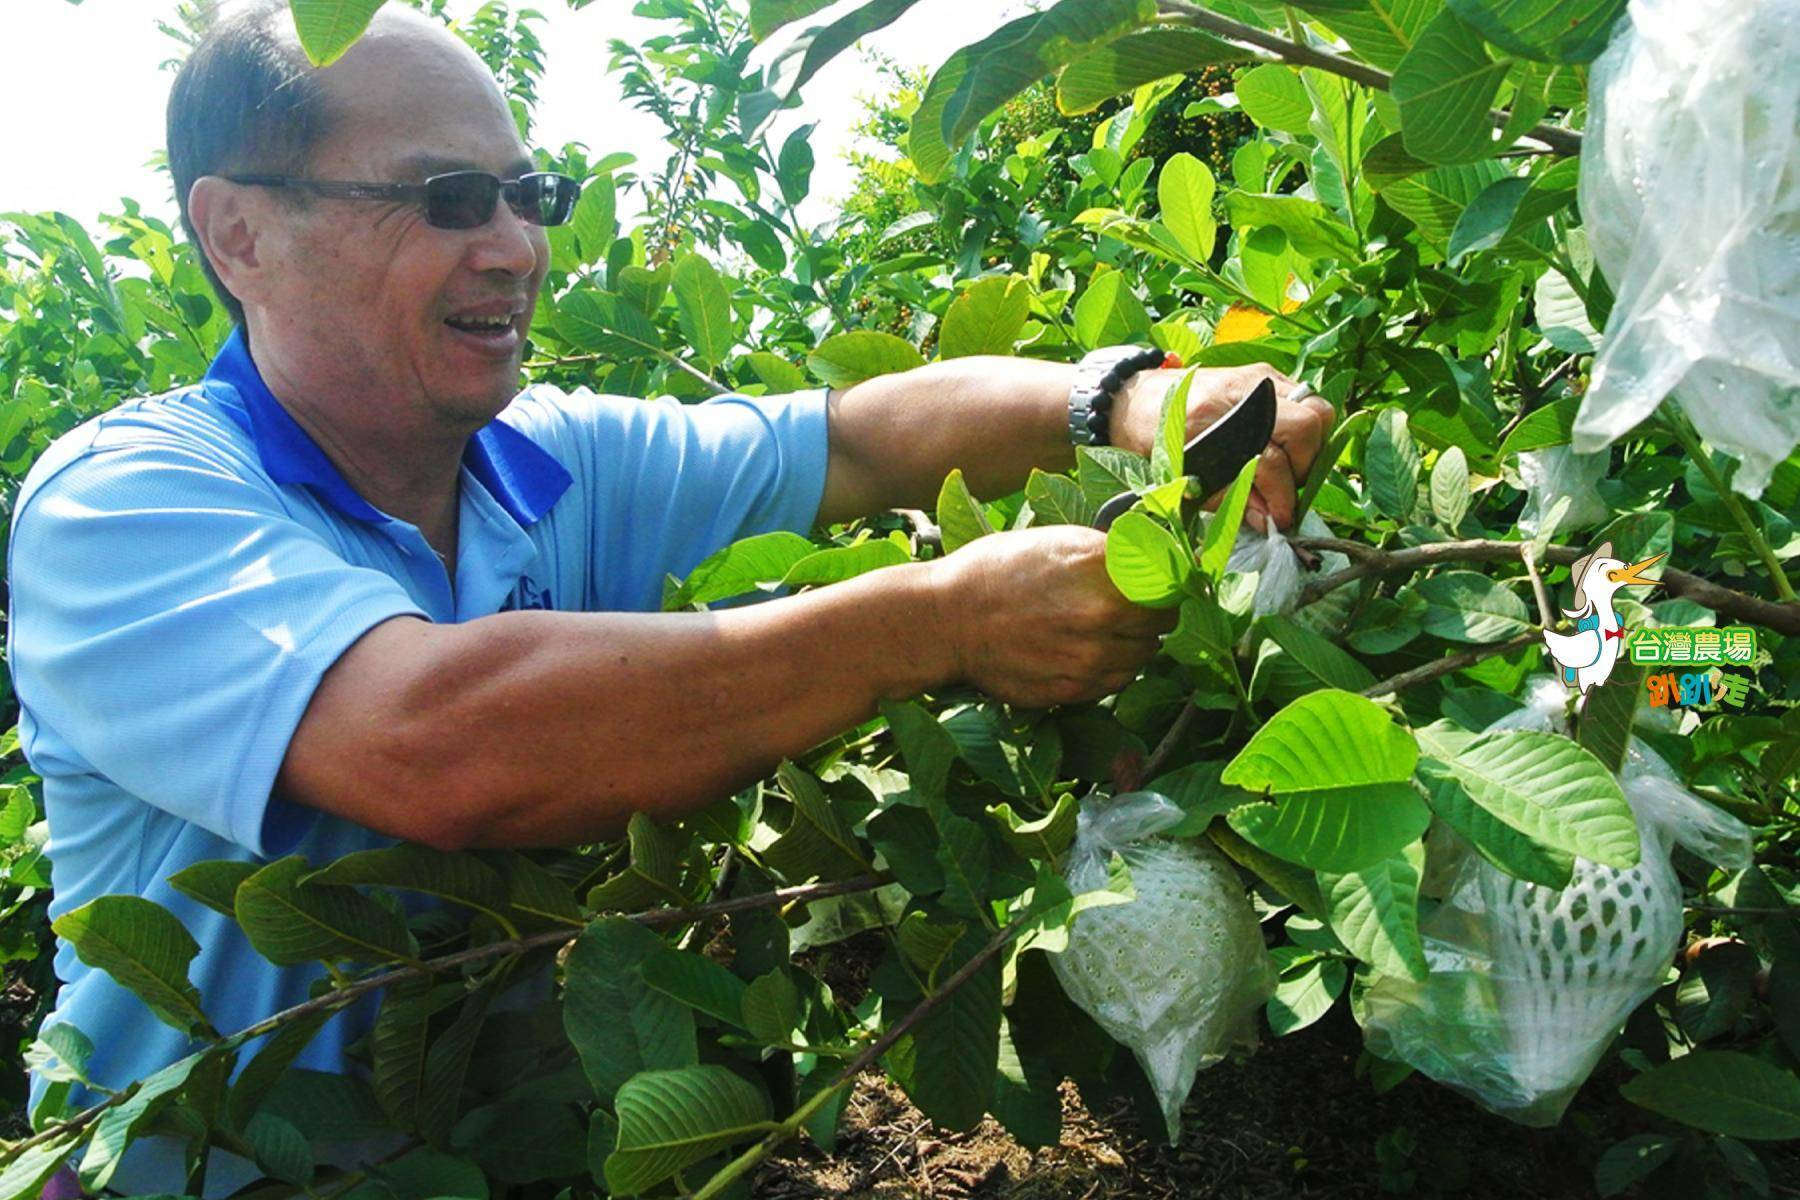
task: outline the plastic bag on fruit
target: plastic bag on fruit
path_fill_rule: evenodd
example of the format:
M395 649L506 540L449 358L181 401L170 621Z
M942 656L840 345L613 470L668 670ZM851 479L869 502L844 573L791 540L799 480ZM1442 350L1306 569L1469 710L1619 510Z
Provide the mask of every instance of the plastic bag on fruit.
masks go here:
M1736 0L1728 4L1696 4L1688 0L1633 0L1609 47L1591 66L1578 202L1596 261L1616 296L1573 433L1577 451L1597 451L1638 423L1672 392L1705 440L1740 460L1733 487L1751 496L1760 495L1773 469L1800 441L1800 231L1800 71L1800 8L1790 0Z
M1689 793L1655 751L1633 737L1619 782L1635 817L1642 849L1639 865L1622 871L1576 858L1571 884L1559 890L1519 880L1493 866L1453 833L1433 828L1427 881L1444 881L1442 902L1419 926L1430 971L1425 981L1381 975L1364 995L1364 1034L1371 1053L1405 1062L1519 1124L1546 1126L1556 1123L1629 1014L1664 981L1682 930L1681 890L1670 859L1675 844L1726 869L1740 869L1752 862L1751 836L1745 825ZM1565 691L1544 676L1528 685L1527 704L1487 728L1565 732Z
M1234 1048L1255 1048L1256 1015L1278 980L1263 943L1261 929L1236 870L1209 843L1156 837L1183 819L1181 809L1159 793L1126 793L1083 805L1063 874L1074 893L1105 887L1110 856L1117 851L1128 866L1137 898L1132 902L1083 910L1071 925L1067 948L1050 960L1067 996L1137 1057L1162 1108L1171 1145L1178 1140L1180 1111L1198 1070L1218 1061Z
M1527 494L1526 503L1518 519L1518 529L1528 537L1536 537L1542 523L1565 497L1567 501L1556 521L1557 533L1596 526L1608 518L1610 510L1595 488L1607 474L1611 457L1608 453L1577 454L1564 445L1520 454L1518 465L1520 485Z
M1227 562L1227 571L1256 578L1252 610L1256 616L1291 611L1306 580L1315 574L1329 574L1349 566L1346 555L1331 550L1320 554L1316 572L1306 572L1287 538L1270 522L1262 534L1256 533L1247 523L1241 526ZM1308 511L1299 523L1299 534L1306 537L1327 538L1335 536L1315 512Z

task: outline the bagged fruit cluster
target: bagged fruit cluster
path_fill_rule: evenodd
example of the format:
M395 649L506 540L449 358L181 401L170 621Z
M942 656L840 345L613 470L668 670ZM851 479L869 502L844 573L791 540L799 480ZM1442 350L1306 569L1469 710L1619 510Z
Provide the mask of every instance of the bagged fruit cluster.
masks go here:
M1682 932L1682 893L1671 859L1676 844L1721 867L1740 870L1752 861L1749 829L1681 787L1671 769L1642 742L1633 738L1619 782L1635 817L1641 847L1639 864L1623 871L1576 857L1571 882L1562 890L1524 881L1502 872L1447 829L1434 830L1426 882L1439 881L1443 901L1419 926L1430 973L1423 981L1382 975L1365 995L1364 1035L1372 1053L1404 1062L1520 1124L1554 1125L1630 1013L1664 982ZM1488 727L1562 732L1563 687L1546 678L1532 686L1529 704Z
M1123 856L1137 896L1131 903L1085 909L1073 922L1066 950L1050 959L1065 993L1117 1041L1133 1050L1160 1102L1171 1144L1178 1140L1180 1111L1198 1070L1219 1060L1234 1049L1255 1047L1255 1014L1274 990L1276 979L1257 920L1235 868L1209 844L1156 837L1183 819L1180 808L1155 793L1128 793L1084 805L1063 875L1075 893L1104 888L1112 853Z

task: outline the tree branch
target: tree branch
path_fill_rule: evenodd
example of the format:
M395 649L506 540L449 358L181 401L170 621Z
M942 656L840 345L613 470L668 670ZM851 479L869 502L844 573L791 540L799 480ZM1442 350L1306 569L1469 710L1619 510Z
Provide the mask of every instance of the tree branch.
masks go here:
M1294 538L1289 544L1306 549L1339 551L1356 560L1349 567L1305 584L1298 601L1301 606L1315 601L1332 590L1367 576L1415 570L1451 562L1496 562L1522 560L1527 543L1478 538L1434 543L1391 551L1378 550L1363 543L1337 538ZM1668 596L1687 598L1725 616L1766 627L1781 634L1800 634L1800 603L1771 601L1729 589L1687 572L1667 567L1658 581ZM1543 561L1555 564L1570 565L1587 551L1582 548L1564 545L1547 546Z
M378 972L271 1015L198 1051L202 1054L232 1050L257 1037L309 1015L341 1009L367 993L416 977L435 974L485 960L573 942L585 929L560 929L486 944L411 965ZM684 908L662 908L623 914L597 914L596 918L615 915L650 926L684 923L714 916L873 890L893 880L890 874L878 873L839 881L796 886ZM8 1145L0 1156L0 1163L9 1162L28 1149L84 1128L104 1111L124 1101L137 1091L133 1085L61 1122L54 1123L33 1136Z
M1251 45L1270 52L1289 62L1317 68L1379 90L1390 90L1393 76L1369 66L1330 52L1297 43L1260 29L1225 18L1187 0L1160 0L1160 14L1179 23L1189 25L1230 40ZM1579 132L1540 122L1524 133L1565 156L1579 156L1583 139ZM1505 112L1491 111L1490 116L1496 126L1503 127L1510 117Z
M1438 659L1380 681L1359 693L1365 697L1372 698L1430 681L1492 657L1540 643L1540 634L1535 630L1502 642L1480 646Z

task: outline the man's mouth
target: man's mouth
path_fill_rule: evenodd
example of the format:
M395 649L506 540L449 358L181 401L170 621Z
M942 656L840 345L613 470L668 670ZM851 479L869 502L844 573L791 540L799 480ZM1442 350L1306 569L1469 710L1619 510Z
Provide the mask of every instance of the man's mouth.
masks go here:
M494 337L506 334L513 329L517 314L508 311L492 314L455 314L445 318L445 323L458 331L478 336Z

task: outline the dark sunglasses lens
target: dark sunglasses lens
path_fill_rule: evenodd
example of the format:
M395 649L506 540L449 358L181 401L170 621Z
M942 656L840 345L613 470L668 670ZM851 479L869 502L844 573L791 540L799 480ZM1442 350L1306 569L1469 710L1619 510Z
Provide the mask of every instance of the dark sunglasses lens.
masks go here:
M499 197L502 182L492 175L480 172L459 172L435 177L427 181L427 221L438 228L463 229L479 227L491 219Z
M565 224L571 217L580 189L579 183L569 176L553 173L541 172L526 174L519 179L515 193L514 210L522 220L541 226L553 226Z

